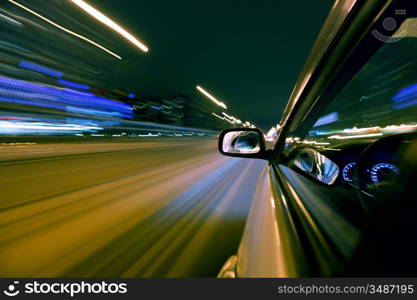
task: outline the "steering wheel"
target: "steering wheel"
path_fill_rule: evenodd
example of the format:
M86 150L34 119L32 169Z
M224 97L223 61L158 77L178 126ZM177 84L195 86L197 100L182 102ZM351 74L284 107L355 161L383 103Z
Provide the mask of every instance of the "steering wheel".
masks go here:
M404 133L384 138L373 143L364 149L357 162L357 168L354 175L357 185L358 197L368 214L361 242L356 251L353 269L372 274L381 274L387 277L392 276L416 276L417 260L415 254L417 250L417 245L412 239L417 233L417 202L415 196L417 192L417 185L415 181L417 177L417 133ZM371 196L366 194L375 192L369 188L369 174L366 169L375 161L375 154L383 150L387 150L387 146L389 151L395 151L395 164L400 168L400 175L382 189L382 193L377 193Z
M380 205L389 201L395 201L398 195L398 190L401 185L400 179L403 175L401 171L400 175L394 177L382 182L372 182L370 179L370 162L373 162L380 152L391 152L395 154L394 156L401 158L407 146L407 142L416 138L416 134L399 134L386 137L378 140L366 147L362 152L358 159L353 179L353 181L357 188L358 198L362 207L369 214ZM404 169L400 167L400 170Z

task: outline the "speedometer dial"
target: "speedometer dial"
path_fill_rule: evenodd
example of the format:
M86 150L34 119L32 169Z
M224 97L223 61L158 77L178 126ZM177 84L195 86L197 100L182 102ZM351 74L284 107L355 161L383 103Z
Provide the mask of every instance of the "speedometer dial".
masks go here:
M348 163L350 164L345 165L342 171L343 180L346 182L351 182L353 181L353 177L356 165L356 163L354 162Z
M395 177L400 174L400 171L398 167L390 163L378 163L372 167L371 172L370 170L371 179L373 183L377 183L389 181L393 179Z

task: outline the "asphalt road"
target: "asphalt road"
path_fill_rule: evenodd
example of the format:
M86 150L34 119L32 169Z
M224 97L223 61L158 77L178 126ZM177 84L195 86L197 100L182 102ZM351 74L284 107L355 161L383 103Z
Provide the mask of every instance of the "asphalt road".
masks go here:
M217 153L216 140L196 138L159 138L137 141L118 140L75 143L0 143L0 277L200 277L215 276L227 258L236 252L255 189L258 175L266 165L263 161L228 158Z

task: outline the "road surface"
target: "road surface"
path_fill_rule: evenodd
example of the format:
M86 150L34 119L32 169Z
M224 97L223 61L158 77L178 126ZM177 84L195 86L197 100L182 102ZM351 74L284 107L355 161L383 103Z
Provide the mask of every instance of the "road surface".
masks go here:
M0 143L0 277L198 277L215 276L227 258L236 252L253 196L259 174L266 165L263 161L223 157L216 152L216 139L188 138L158 138L135 141L125 139L103 140L92 142L61 142L38 143L34 142Z

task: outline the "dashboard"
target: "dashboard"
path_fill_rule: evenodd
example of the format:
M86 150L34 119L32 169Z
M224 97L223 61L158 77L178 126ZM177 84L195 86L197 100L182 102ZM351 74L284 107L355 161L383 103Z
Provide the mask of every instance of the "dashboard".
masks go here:
M404 170L408 168L404 159L406 151L413 142L417 140L415 134L399 134L401 135L389 136L379 140L367 141L356 141L339 145L321 153L329 158L339 166L340 173L337 184L349 187L359 188L360 190L378 198L386 198L395 188L402 176L406 176Z
M325 147L321 146L302 145L291 149L287 158L294 170L313 179L317 183L341 189L357 198L358 194L363 203L365 198L382 201L402 197L407 189L415 184L411 181L417 174L417 132L404 133L388 135L378 139L356 139L337 141Z

